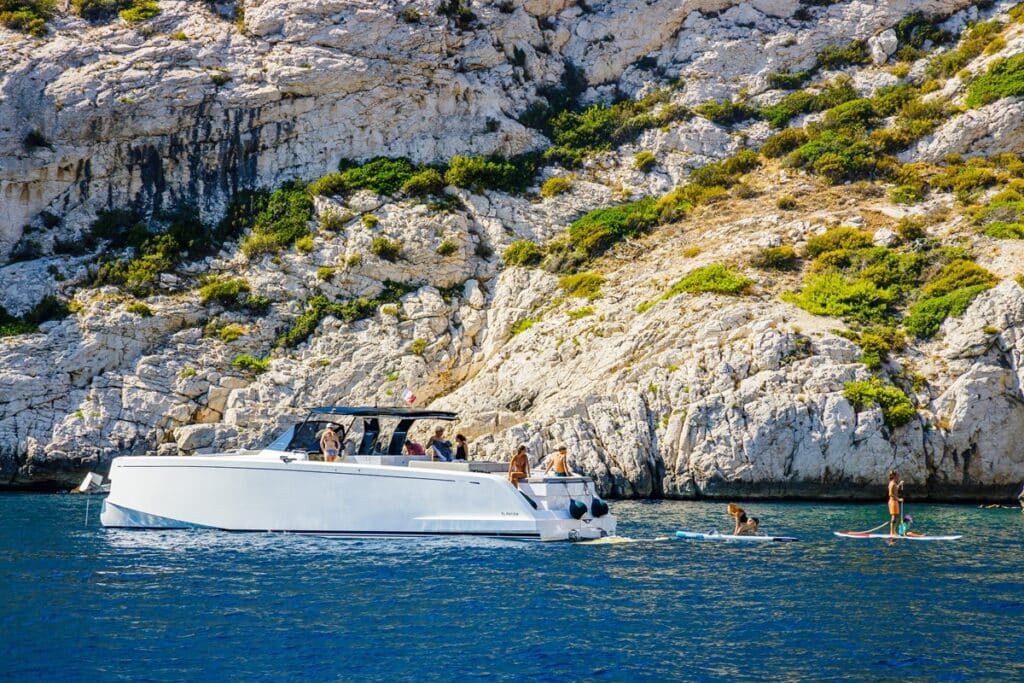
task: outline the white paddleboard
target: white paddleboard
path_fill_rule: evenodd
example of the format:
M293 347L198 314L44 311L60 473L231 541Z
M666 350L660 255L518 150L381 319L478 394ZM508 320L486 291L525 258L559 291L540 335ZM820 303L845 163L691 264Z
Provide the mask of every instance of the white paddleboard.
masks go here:
M836 536L844 538L865 539L889 539L900 540L923 541L949 541L961 539L963 535L928 536L904 536L872 533L850 532L833 532Z
M685 539L736 542L790 542L797 541L797 538L784 536L765 536L743 535L731 535L715 533L703 533L684 531L676 531L676 537Z

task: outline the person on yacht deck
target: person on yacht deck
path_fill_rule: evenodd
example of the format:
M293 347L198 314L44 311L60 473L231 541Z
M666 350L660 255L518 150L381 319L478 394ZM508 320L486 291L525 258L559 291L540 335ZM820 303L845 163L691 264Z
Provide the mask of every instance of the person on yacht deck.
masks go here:
M463 434L457 434L455 438L456 445L455 456L455 460L468 461L468 446L466 438Z
M419 443L410 439L407 439L404 445L405 449L407 455L426 455L426 449Z
M509 480L517 489L521 480L529 478L530 472L529 459L527 453L527 449L525 445L520 445L517 449L515 455L509 460L509 471L508 476Z
M324 431L321 437L320 444L321 451L324 455L327 462L333 462L336 460L341 448L341 444L338 436L332 426L328 426Z
M567 447L563 445L558 448L556 453L552 458L545 471L545 475L553 470L556 477L567 477L573 475L567 464Z
M438 427L435 431L434 435L429 439L426 448L432 449L436 458L443 461L452 461L453 458L451 441L444 438L444 427Z

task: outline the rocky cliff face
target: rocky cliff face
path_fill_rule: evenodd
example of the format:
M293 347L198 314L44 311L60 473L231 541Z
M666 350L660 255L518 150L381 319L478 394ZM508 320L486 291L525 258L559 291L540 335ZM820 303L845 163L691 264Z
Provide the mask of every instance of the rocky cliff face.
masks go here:
M34 41L0 28L8 49L0 61L0 248L5 254L32 240L38 257L0 267L0 305L19 316L48 294L74 300L74 315L0 341L0 475L8 486L66 485L122 453L188 453L259 444L309 405L395 403L406 386L432 407L458 410L477 457L505 459L516 443L526 443L537 457L566 442L574 468L594 475L605 492L620 496L870 496L895 466L917 490L941 498L1005 496L1024 475L1024 453L1014 446L1024 429L1024 293L1019 284L1021 242L980 235L954 189L935 186L928 198L908 207L888 200L885 181L830 187L826 181L768 160L742 178L749 191L695 208L685 219L618 246L586 267L603 281L580 297L549 271L504 265L501 256L513 241L557 242L586 211L685 185L691 170L761 143L774 132L766 121L716 122L711 115L674 120L588 156L565 193L547 197L448 186L449 206L364 191L317 197L311 227L338 216L343 229L314 228L311 244L273 256L245 256L234 242L160 276L160 286L141 303L115 287L89 288L95 255L54 256L55 245L82 238L99 209L134 209L147 216L188 202L213 221L239 191L324 176L342 160L388 156L441 164L457 154L516 154L550 145L543 133L518 122L533 101L575 76L580 103L643 96L674 81L673 105L743 97L764 108L783 99L771 75L814 69L824 48L861 38L869 58L844 69L857 93L867 98L886 86L923 80L931 43L902 70L894 67L897 22L917 10L955 34L975 19L1004 18L1010 2L980 10L970 2L840 2L822 7L790 0L471 3L472 21L445 16L436 3L245 2L243 29L202 4L164 1L145 30L121 22L96 27L72 17L54 19L50 37ZM813 314L781 299L818 266L783 272L751 268L750 259L767 246L792 245L802 254L809 238L837 224L859 226L887 245L906 216L922 218L929 239L964 246L1000 281L943 323L938 335L892 351L881 370L869 368L842 320ZM940 161L948 155L1020 152L1024 121L1012 96L953 116L899 153L902 162ZM333 302L378 297L390 280L409 290L366 316L325 315L307 341L288 349L274 343L320 295ZM962 105L971 79L1021 49L1021 31L1009 21L999 40L924 97ZM915 408L912 420L893 426L879 407L855 405L845 388L880 374L904 388ZM695 268L728 263L754 281L742 297L715 293L662 294ZM198 278L242 278L270 303L260 314L200 297ZM241 354L270 358L265 372L251 372L233 361ZM381 255L373 240L396 240L401 256ZM653 152L655 168L638 171L633 156ZM551 161L535 181L570 173ZM813 112L789 124L812 123L823 116ZM821 67L822 82L840 74Z

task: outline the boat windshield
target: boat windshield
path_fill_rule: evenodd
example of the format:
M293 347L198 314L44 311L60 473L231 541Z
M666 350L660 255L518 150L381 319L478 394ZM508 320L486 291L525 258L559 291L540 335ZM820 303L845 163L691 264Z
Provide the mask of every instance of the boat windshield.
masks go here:
M320 439L325 429L329 426L333 427L342 443L342 451L349 454L368 455L401 455L414 419L391 420L386 418L382 420L374 417L355 417L347 427L332 420L324 420L313 417L304 422L289 428L264 448L267 450L285 452L301 451L310 454L320 454ZM426 440L427 433L423 432L423 440Z

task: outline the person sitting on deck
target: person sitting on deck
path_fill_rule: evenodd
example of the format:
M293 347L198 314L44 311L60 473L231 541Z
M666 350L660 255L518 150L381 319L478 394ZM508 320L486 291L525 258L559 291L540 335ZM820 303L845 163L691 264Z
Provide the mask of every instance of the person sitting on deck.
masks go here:
M328 426L324 431L321 437L320 444L321 451L324 455L327 462L335 462L339 453L341 448L341 443L339 438L332 426Z
M529 478L530 472L529 459L527 453L527 449L525 445L520 445L517 449L515 455L509 460L509 470L508 477L510 482L518 488L521 480Z
M727 513L734 517L736 523L734 528L733 535L755 535L759 526L759 518L749 518L743 509L733 503L729 503L727 507Z
M567 477L573 474L569 468L567 462L567 447L563 445L558 448L556 453L552 458L545 471L545 475L553 470L556 477Z
M436 459L444 461L452 461L452 442L444 438L444 427L438 427L435 431L434 435L429 439L426 445L426 449L432 449Z
M455 454L454 459L457 461L468 461L468 444L465 436L461 434L457 434L455 438Z
M426 450L421 444L410 439L406 439L404 446L405 452L408 455L416 455L421 456L426 455Z

